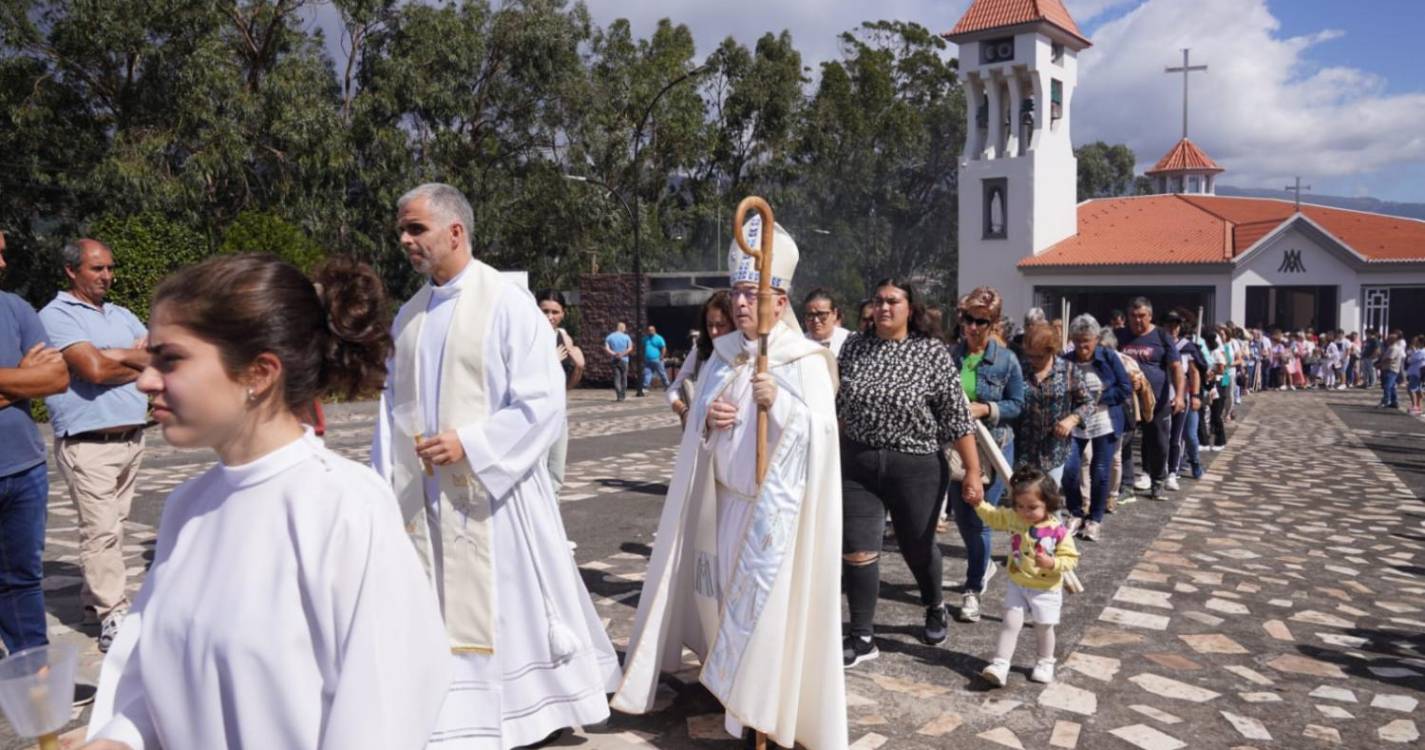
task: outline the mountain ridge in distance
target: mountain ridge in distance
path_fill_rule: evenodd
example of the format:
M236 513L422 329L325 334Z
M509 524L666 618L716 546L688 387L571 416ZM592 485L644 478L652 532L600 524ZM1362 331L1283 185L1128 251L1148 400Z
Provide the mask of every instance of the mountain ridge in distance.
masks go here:
M1318 195L1307 192L1302 196L1302 203L1368 212L1414 219L1425 220L1425 203L1411 203L1387 201L1369 197L1354 197ZM1218 185L1215 191L1217 195L1231 197L1269 198L1285 200L1294 200L1294 195L1291 191L1247 188L1241 188L1228 185Z

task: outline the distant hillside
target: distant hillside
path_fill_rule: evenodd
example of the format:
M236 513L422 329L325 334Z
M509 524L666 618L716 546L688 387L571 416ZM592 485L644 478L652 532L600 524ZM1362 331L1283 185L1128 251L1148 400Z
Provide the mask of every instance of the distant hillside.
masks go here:
M1416 219L1425 219L1425 203L1405 203L1385 201L1367 197L1358 198L1326 195L1316 195L1306 192L1302 199L1304 203L1384 214ZM1293 200L1293 192L1286 191L1240 188L1219 184L1216 188L1216 194L1224 196L1270 198Z

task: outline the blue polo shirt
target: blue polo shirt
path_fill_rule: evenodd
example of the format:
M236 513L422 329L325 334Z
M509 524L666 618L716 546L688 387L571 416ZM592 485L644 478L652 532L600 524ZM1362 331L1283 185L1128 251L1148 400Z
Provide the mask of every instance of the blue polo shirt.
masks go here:
M0 478L31 469L45 461L45 450L38 430L30 415L30 400L23 400L0 408ZM31 306L21 298L9 292L0 292L0 368L16 368L28 350L37 343L48 343L41 321Z
M69 391L46 398L55 434L61 437L107 428L144 424L147 417L147 397L140 392L134 383L112 386L90 383L72 375ZM99 349L132 348L135 342L147 335L147 328L128 309L109 303L98 308L81 301L68 292L62 292L39 312L39 317L53 346L62 350L79 343L88 343Z
M613 352L621 352L632 347L632 339L626 332L614 331L607 336L605 340L605 345ZM615 357L620 360L627 360L627 355Z

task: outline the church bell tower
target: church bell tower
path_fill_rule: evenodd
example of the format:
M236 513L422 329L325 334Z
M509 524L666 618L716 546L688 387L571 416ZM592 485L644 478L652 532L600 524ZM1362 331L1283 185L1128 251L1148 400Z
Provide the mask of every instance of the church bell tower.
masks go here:
M959 46L959 63L967 110L966 141L959 168L959 255L958 282L961 294L976 286L994 286L1004 295L1005 313L1016 318L1032 305L1032 289L1015 265L1077 232L1077 163L1070 138L1071 106L1077 78L1077 54L1090 45L1060 0L975 0L946 38Z

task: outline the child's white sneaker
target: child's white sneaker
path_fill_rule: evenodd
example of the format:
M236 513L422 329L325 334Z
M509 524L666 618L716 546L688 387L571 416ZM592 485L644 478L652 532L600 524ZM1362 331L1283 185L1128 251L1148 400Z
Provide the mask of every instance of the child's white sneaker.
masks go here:
M1052 658L1040 659L1031 673L1030 680L1039 683L1052 683L1054 680L1054 673L1056 660Z
M999 659L994 659L981 673L982 677L991 684L997 687L1002 687L1006 685L1010 668L1010 664L1007 660Z

